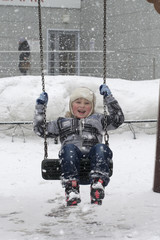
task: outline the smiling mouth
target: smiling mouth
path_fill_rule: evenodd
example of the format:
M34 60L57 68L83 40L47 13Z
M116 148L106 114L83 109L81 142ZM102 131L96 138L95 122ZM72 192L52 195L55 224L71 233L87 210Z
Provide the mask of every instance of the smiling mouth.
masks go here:
M77 111L81 114L83 114L87 111L80 110Z

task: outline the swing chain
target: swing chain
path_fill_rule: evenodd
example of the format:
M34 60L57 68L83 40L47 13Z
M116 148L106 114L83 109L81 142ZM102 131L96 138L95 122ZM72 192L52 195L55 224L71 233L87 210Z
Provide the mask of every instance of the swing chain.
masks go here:
M103 84L106 84L107 68L107 64L106 60L107 56L106 56L107 40L106 27L107 23L106 25L107 8L107 0L104 0L104 15L103 36ZM105 97L103 98L104 114L104 141L106 145L108 145L109 137L108 133L107 132L107 113L106 108Z
M40 1L42 0L38 0L38 9L39 25L39 34L40 50L40 56L41 72L42 89L43 92L45 92L45 86L44 71L43 54L43 45L42 28L42 24L41 9L41 5ZM47 136L46 138L46 134L47 126L46 119L46 107L45 104L43 108L44 118L44 159L47 159L48 155Z
M42 84L42 88L43 92L45 92L45 88L44 77L44 71L43 56L43 44L42 29L42 24L41 9L41 5L40 1L42 0L38 0L38 8L39 24L39 34L40 50L40 58L41 70Z
M107 7L107 3L106 1L108 0L104 0L104 19L103 34L103 83L106 84L106 70L107 66L106 59L106 47L107 43L105 42L107 42L106 37L106 23Z

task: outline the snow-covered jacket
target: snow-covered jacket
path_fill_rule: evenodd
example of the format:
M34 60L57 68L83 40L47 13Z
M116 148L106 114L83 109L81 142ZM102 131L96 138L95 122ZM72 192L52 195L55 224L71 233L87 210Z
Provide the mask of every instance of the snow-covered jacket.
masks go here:
M54 138L59 136L62 147L67 144L71 143L75 145L83 152L89 152L90 148L94 145L98 143L102 143L102 139L104 130L104 114L95 113L84 119L70 118L59 118L53 121L47 122L46 127L46 137ZM107 131L115 129L119 127L124 121L124 116L121 108L118 103L113 96L109 96L105 98L105 101L108 109L109 115L107 115ZM36 107L34 119L34 129L35 133L41 137L44 137L44 109L43 105L37 104Z

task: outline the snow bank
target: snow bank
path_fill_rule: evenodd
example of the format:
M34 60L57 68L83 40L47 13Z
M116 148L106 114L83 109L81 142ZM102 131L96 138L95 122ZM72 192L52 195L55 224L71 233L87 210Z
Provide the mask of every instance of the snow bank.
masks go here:
M35 102L37 98L42 91L41 82L41 76L21 76L19 77L1 78L0 83L0 93L1 113L0 120L1 122L8 121L32 121L34 113ZM143 81L133 81L118 79L107 79L107 83L116 99L118 100L123 110L125 115L125 119L130 120L134 119L138 120L145 119L157 119L158 94L159 84L159 80ZM104 81L100 78L90 77L68 76L45 76L46 87L46 91L49 95L49 100L47 112L47 119L51 120L64 115L68 108L69 95L76 87L83 86L89 87L91 89L95 92L97 100L96 111L103 112L102 101L102 97L99 93L99 87Z

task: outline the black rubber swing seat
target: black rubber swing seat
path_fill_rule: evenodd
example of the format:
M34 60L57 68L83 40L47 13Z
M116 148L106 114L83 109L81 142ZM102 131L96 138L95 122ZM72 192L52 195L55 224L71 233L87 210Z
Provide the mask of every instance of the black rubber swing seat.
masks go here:
M42 171L42 175L43 179L48 180L60 180L61 176L61 168L60 159L45 159L42 161L42 165L41 167ZM89 184L90 182L90 160L87 158L82 158L80 164L80 168L79 175L80 183L83 184Z

